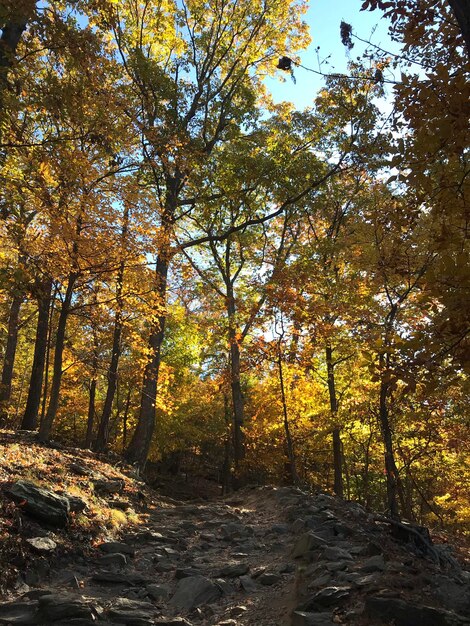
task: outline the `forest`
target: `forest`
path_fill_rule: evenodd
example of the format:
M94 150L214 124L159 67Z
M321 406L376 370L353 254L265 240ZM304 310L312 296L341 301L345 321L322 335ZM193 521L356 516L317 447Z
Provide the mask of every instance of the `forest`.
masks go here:
M248 483L297 484L321 489L399 518L464 532L470 521L470 417L469 0L365 0L361 8L387 20L398 55L369 44L365 55L354 56L356 24L338 23L338 40L350 54L348 73L324 72L323 85L308 108L299 111L289 102L276 103L266 85L266 79L301 80L302 51L311 43L304 0L4 0L0 7L0 426L10 430L38 431L39 441L59 440L74 446L118 453L141 470L201 472L221 482L226 490Z

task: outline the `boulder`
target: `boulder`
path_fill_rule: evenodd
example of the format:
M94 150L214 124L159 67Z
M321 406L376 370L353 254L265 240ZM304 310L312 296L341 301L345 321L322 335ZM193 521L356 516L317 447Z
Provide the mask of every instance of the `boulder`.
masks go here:
M322 538L315 534L311 532L307 532L300 536L295 545L293 549L292 554L293 558L301 557L307 555L311 551L315 549L324 547L326 545L326 541Z
M54 541L48 537L36 537L32 538L29 538L25 541L32 547L34 551L41 553L51 552L56 549L57 545L55 541Z
M110 566L114 566L119 568L127 566L127 558L124 554L115 552L117 553L111 553L102 555L99 560L100 565Z
M124 481L121 479L107 480L109 479L93 479L94 490L99 493L104 494L108 494L121 493L124 488Z
M99 545L99 549L103 552L109 554L113 554L117 553L131 555L129 556L134 556L135 552L134 548L133 548L127 544L120 542L113 541L109 542L105 542Z
M87 506L87 504L84 500L77 496L73 496L65 494L63 495L68 499L69 503L70 511L72 512L79 513L85 510Z
M166 601L170 595L170 591L168 586L160 584L149 584L146 586L146 590L149 597L156 602L161 601Z
M364 562L360 569L362 572L367 573L380 572L384 571L386 567L383 555L377 555L371 557Z
M243 590L247 592L252 592L256 590L257 586L255 582L250 576L246 575L240 577L240 584Z
M465 618L452 612L427 606L421 606L409 603L397 598L374 596L366 598L364 613L369 617L386 623L394 622L395 626L466 626L470 625L470 619Z
M245 575L249 570L249 565L245 563L232 563L234 564L229 564L223 568L220 573L221 576L225 576L231 578L233 578Z
M320 611L324 608L334 607L338 607L348 600L351 590L351 586L330 586L322 589L316 593L308 600L299 607L299 610L304 611Z
M121 597L114 600L108 610L108 614L114 621L132 626L144 626L154 624L154 618L159 611L152 603L148 602Z
M44 621L48 623L54 622L59 620L84 618L93 619L95 615L93 608L90 603L80 596L62 593L49 593L38 598L40 622Z
M70 504L68 498L59 495L49 490L40 487L31 482L19 480L4 492L16 502L20 504L21 508L32 517L53 526L61 527L67 525L70 508Z
M274 585L282 580L281 576L279 574L266 572L259 576L257 580L261 585L268 586Z
M323 558L329 561L349 560L353 560L352 555L347 551L342 548L335 546L330 546L324 549L322 554Z
M205 604L209 604L219 599L222 593L219 587L208 579L202 576L191 576L193 577L184 578L179 581L176 588L175 593L170 601L170 605L178 609L191 609Z
M0 624L10 625L17 624L33 626L37 624L36 611L37 604L35 602L19 600L21 601L7 602L0 605Z

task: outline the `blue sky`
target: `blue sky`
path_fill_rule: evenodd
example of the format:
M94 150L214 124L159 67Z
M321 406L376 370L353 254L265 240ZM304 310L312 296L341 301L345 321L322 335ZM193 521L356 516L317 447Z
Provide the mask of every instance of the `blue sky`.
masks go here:
M361 12L362 0L311 0L309 9L305 19L309 25L312 42L309 48L300 55L302 65L317 70L319 69L319 61L323 62L320 69L326 73L342 73L347 71L348 56L340 38L340 24L342 20L352 25L354 33L366 40L371 40L374 44L392 52L398 52L397 44L392 42L388 34L388 20L384 19L380 10L371 12L367 11ZM268 79L266 83L277 102L285 100L292 101L299 110L311 106L317 93L324 83L322 77L299 67L295 68L296 85L286 73L286 82L280 82L278 78ZM353 38L355 44L350 54L352 59L364 53L365 45ZM319 45L318 56L316 49ZM388 91L391 92L390 85Z

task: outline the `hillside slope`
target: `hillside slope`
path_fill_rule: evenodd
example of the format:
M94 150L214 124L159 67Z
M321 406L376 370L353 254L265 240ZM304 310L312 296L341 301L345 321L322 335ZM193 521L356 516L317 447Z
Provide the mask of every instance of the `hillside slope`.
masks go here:
M462 626L470 623L470 573L447 544L432 545L425 531L397 523L325 494L308 494L294 488L257 487L207 501L181 502L148 487L126 467L84 451L40 446L31 434L0 433L1 527L0 565L3 600L0 606L0 624L101 626L123 624L139 626L162 625L255 626L324 626L332 624L418 626Z

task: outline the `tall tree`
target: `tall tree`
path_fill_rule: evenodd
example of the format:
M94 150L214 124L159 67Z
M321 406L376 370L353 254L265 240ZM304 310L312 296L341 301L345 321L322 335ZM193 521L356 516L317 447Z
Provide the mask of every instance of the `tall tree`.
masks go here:
M259 76L262 71L274 72L274 58L287 48L297 49L308 40L300 16L303 11L303 5L277 1L272 3L249 3L244 0L228 0L210 7L198 1L185 2L171 7L150 1L135 11L126 5L112 13L98 15L97 22L100 26L107 25L112 29L117 47L126 71L133 102L130 120L137 125L142 138L143 167L149 182L154 188L158 206L159 238L155 264L155 293L160 301L160 311L156 312L149 340L150 358L144 374L139 421L126 454L130 461L145 464L154 428L157 385L165 327L165 308L169 268L174 251L172 245L174 228L179 219L184 193L195 198L201 183L200 174L201 164L206 163L217 144L238 134L242 126L249 127L255 113L254 104L264 92Z

